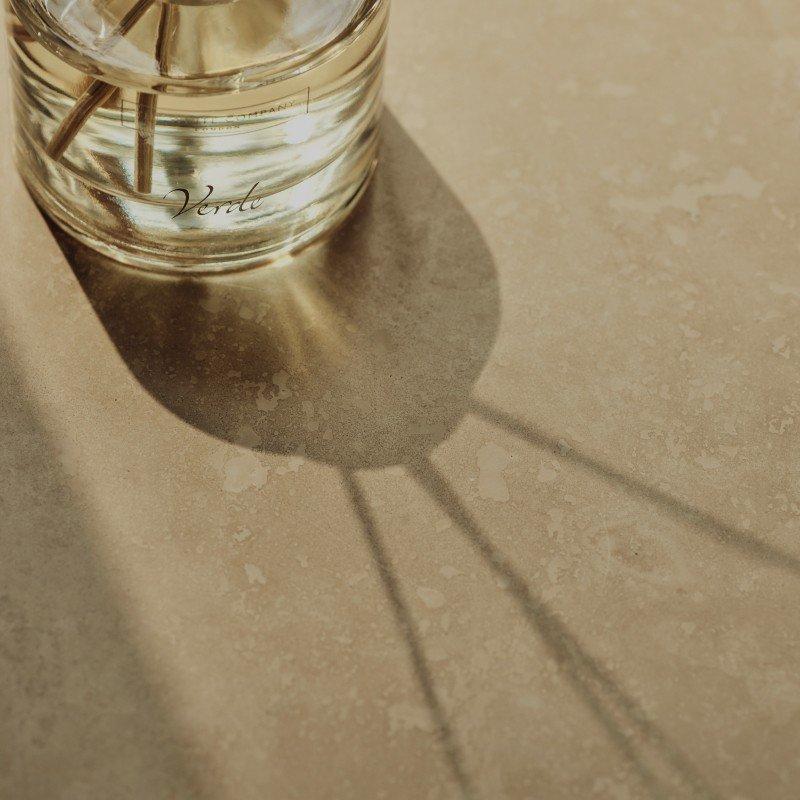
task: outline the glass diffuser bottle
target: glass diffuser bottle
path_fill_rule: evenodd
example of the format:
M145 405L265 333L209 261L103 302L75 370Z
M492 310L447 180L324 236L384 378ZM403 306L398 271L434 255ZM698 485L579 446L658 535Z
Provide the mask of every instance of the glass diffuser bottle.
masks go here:
M16 116L16 155L20 171L36 200L57 223L89 246L123 262L155 270L218 271L238 269L298 250L336 225L352 208L368 182L375 163L388 0L7 0Z

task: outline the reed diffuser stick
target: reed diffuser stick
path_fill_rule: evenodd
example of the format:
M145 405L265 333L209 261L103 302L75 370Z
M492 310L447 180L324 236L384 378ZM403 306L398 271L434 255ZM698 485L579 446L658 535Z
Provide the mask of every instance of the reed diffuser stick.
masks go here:
M108 101L116 90L116 87L100 80L93 80L61 122L47 146L47 154L55 160L59 160L75 137L95 110ZM152 5L155 0L137 0L133 7L122 17L118 23L104 39L104 49L110 46L118 37L126 35Z
M157 106L157 94L141 92L137 94L135 168L136 190L141 193L149 194L152 189L155 126ZM177 28L178 8L170 3L164 1L160 14L155 51L155 55L160 75L167 75L169 68L169 55L171 42Z

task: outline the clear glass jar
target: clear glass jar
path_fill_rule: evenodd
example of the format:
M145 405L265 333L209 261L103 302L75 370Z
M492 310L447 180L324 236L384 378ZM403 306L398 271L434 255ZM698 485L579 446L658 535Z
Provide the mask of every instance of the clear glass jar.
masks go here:
M375 163L389 0L8 0L12 77L15 89L16 151L18 166L35 199L56 222L84 243L125 263L156 270L199 272L238 269L293 252L329 231L351 210L367 184Z

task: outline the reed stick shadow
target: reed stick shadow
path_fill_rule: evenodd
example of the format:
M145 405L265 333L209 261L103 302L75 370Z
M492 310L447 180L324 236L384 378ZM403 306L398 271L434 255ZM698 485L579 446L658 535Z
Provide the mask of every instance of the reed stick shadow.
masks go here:
M364 539L368 546L398 627L404 639L412 666L451 770L463 798L471 800L476 796L464 766L462 749L452 728L436 691L433 678L421 643L420 636L397 579L396 573L360 486L352 472L341 469L342 481L358 518Z
M533 593L522 575L505 555L495 547L449 485L428 459L408 466L410 473L421 487L436 501L493 571L505 581L510 593L519 605L524 616L561 668L574 690L636 772L654 798L674 797L671 787L664 786L665 779L657 774L638 752L639 747L648 746L662 768L666 767L672 788L678 785L685 795L700 800L714 800L717 796L685 756L646 715L636 702L623 691L604 667L585 651L578 640L542 598Z
M759 560L768 565L788 571L796 576L800 575L800 558L791 554L725 522L714 515L696 508L630 475L626 475L610 465L573 449L563 447L556 438L484 402L472 399L471 410L476 416L493 425L509 432L535 447L549 450L565 460L578 465L596 474L606 481L621 487L630 495L647 501L682 521L692 524L696 529L722 544L738 549L748 557Z

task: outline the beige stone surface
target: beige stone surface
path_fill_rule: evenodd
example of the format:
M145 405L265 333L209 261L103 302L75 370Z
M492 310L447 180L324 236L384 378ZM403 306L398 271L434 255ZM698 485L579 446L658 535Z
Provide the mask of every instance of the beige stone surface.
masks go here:
M800 14L789 0L680 2L401 0L394 9L383 167L357 217L329 244L290 268L204 282L172 282L120 270L56 240L12 172L9 118L3 116L0 291L0 796L14 800L263 800L480 798L484 800L690 798L789 800L800 795L800 394L800 160Z

